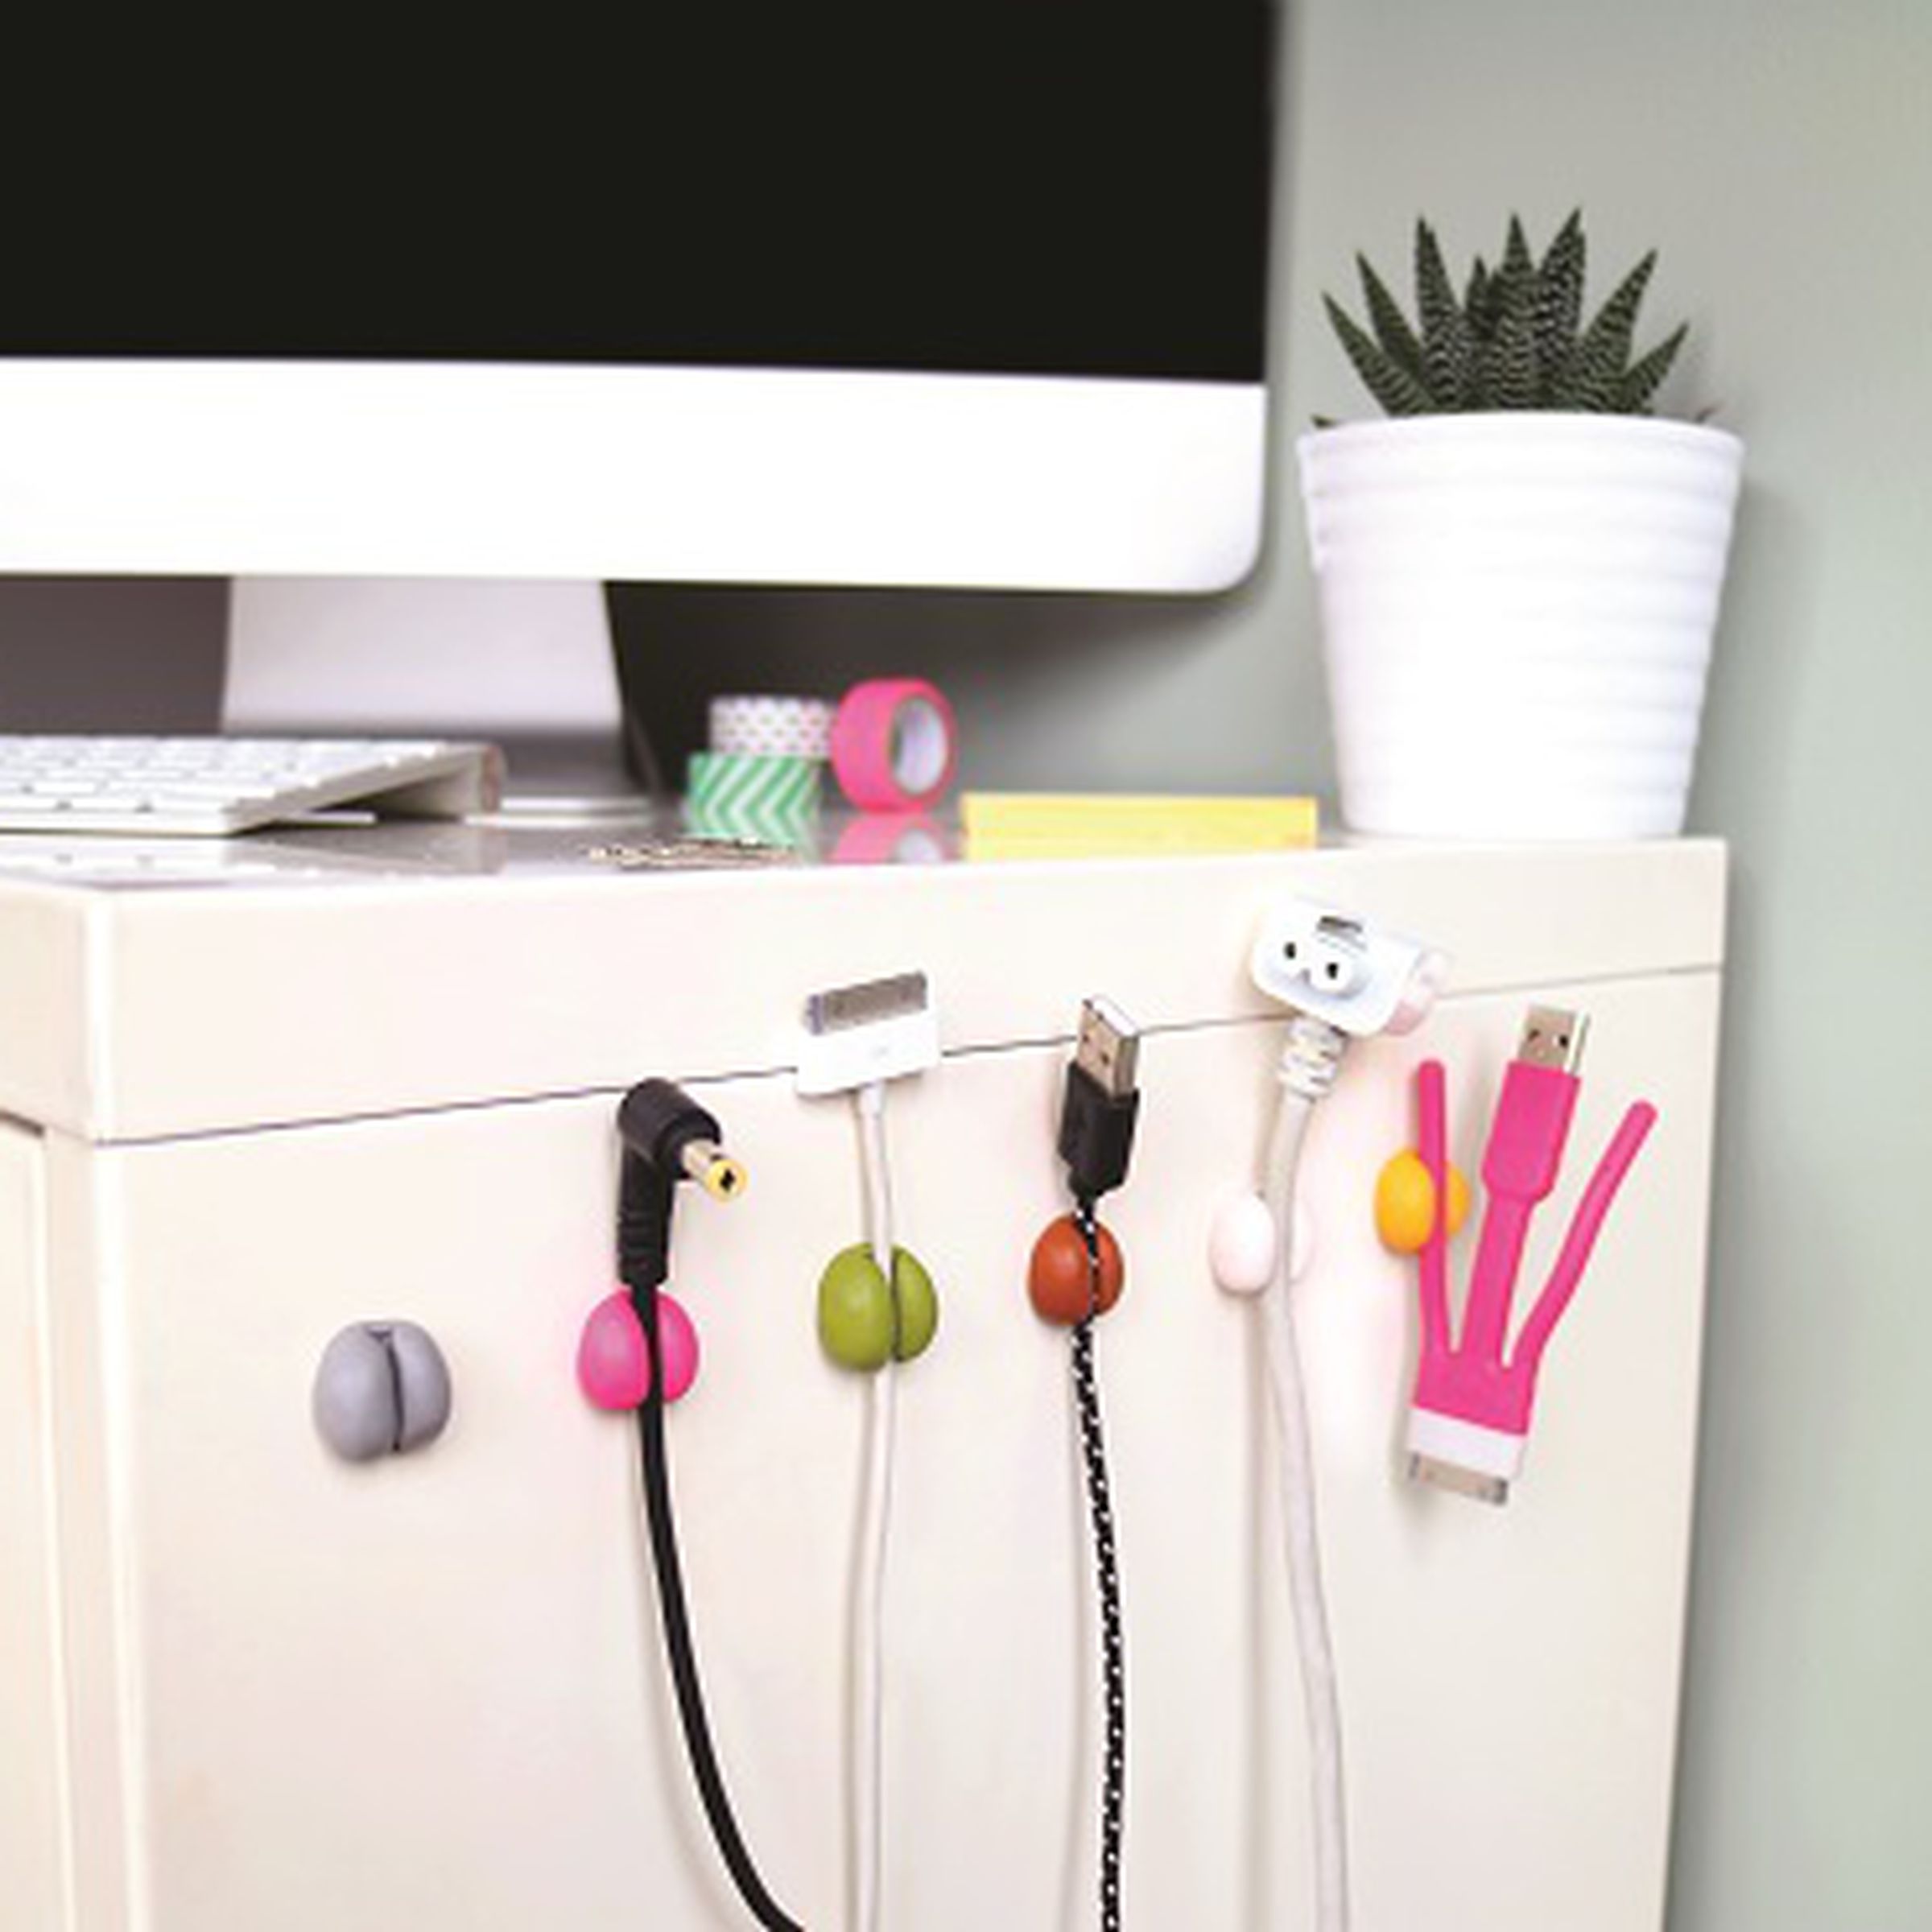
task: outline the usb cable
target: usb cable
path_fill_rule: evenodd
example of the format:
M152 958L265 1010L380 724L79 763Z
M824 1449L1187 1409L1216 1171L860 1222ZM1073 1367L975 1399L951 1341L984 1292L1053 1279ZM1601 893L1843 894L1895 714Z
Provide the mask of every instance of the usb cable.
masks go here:
M805 1097L845 1096L857 1130L865 1242L877 1294L889 1307L889 1322L874 1355L869 1347L854 1355L824 1324L825 1302L821 1299L821 1340L836 1360L867 1373L865 1439L852 1589L849 1736L851 1902L853 1932L877 1932L883 1912L886 1827L885 1622L899 1363L915 1357L931 1340L936 1314L930 1310L920 1335L909 1330L901 1296L902 1263L917 1267L897 1245L886 1125L887 1084L936 1067L941 1057L936 1015L927 975L914 972L823 990L807 1001L796 1072L797 1090Z
M869 1386L852 1637L854 1706L852 1733L854 1925L857 1932L877 1932L882 1909L885 1828L885 1641L886 1596L894 1459L898 1367L890 1357L871 1377ZM850 1101L859 1137L866 1243L884 1281L895 1278L895 1235L890 1172L885 1128L886 1084L875 1080L854 1091Z
M1218 1216L1209 1251L1216 1282L1227 1291L1254 1296L1278 1454L1282 1532L1307 1728L1315 1925L1319 1932L1347 1932L1349 1922L1347 1812L1340 1695L1323 1589L1312 1435L1293 1309L1297 1183L1314 1112L1334 1088L1351 1040L1412 1031L1430 1011L1447 972L1447 957L1418 941L1371 927L1350 913L1293 899L1278 906L1263 923L1249 957L1250 976L1259 991L1288 1008L1289 1021L1277 1069L1278 1096L1260 1191L1232 1198Z
M1481 1167L1486 1201L1459 1340L1451 1339L1446 1230L1440 1216L1419 1254L1422 1344L1407 1435L1410 1476L1494 1504L1505 1502L1521 1467L1543 1352L1574 1294L1616 1195L1657 1117L1655 1108L1641 1101L1629 1108L1586 1187L1546 1286L1510 1346L1512 1307L1531 1217L1556 1186L1578 1097L1587 1018L1570 1009L1531 1006L1499 1094ZM1446 1199L1447 1130L1443 1068L1433 1060L1418 1067L1418 1154L1435 1183L1437 1200Z
M1097 1203L1126 1179L1139 1107L1137 1029L1111 1001L1094 997L1083 1006L1074 1058L1067 1067L1056 1142L1073 1205L1071 1219L1085 1253L1084 1300L1071 1310L1071 1370L1084 1460L1096 1584L1099 1598L1104 1720L1100 1823L1100 1904L1102 1932L1117 1932L1121 1925L1127 1728L1125 1647L1113 1512L1093 1348L1093 1324L1112 1300L1105 1293L1110 1271L1117 1293L1120 1267L1117 1249L1097 1219Z
M1260 1298L1264 1352L1279 1451L1282 1530L1308 1730L1318 1932L1347 1932L1349 1919L1344 1770L1340 1690L1323 1588L1311 1433L1292 1306L1293 1232L1301 1158L1314 1110L1333 1088L1348 1040L1339 1027L1310 1012L1294 1013L1277 1070L1280 1092L1266 1161L1265 1195L1277 1232L1274 1275Z

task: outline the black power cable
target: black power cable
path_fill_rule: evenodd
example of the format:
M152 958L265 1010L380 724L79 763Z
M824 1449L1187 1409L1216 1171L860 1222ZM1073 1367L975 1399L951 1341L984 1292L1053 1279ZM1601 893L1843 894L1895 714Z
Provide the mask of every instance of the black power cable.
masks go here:
M643 1487L662 1626L687 1757L713 1839L740 1896L758 1923L772 1932L803 1932L803 1928L778 1905L761 1878L735 1818L711 1734L691 1633L675 1533L664 1422L664 1366L660 1340L660 1289L667 1274L672 1205L677 1180L691 1175L719 1198L729 1198L742 1187L742 1171L721 1152L718 1122L669 1082L651 1080L630 1091L621 1107L618 1123L624 1142L617 1224L618 1273L628 1289L649 1350L651 1373L649 1390L638 1412Z
M777 1932L803 1932L773 1898L758 1871L736 1820L712 1742L691 1632L670 1492L658 1331L658 1290L654 1285L642 1292L641 1315L650 1352L653 1371L651 1389L638 1411L645 1495L663 1629L688 1760L716 1847L743 1901L759 1925Z

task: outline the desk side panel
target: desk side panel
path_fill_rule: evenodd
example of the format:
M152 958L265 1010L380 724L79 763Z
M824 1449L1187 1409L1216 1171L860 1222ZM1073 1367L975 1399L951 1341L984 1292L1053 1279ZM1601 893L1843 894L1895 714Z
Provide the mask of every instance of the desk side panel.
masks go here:
M142 1715L134 1676L138 1651L132 1567L130 1373L120 1287L124 1244L119 1240L117 1195L105 1171L112 1163L86 1142L54 1132L44 1136L47 1251L45 1317L52 1452L57 1472L56 1645L63 1665L59 1686L67 1865L67 1918L49 1922L80 1932L142 1932L153 1923L133 1885L141 1864L139 1790L130 1785L129 1767L138 1757Z
M39 1134L0 1122L0 1926L25 1932L56 1932L71 1924L64 1886L64 1747L56 1604L56 1460L47 1308L44 1150Z

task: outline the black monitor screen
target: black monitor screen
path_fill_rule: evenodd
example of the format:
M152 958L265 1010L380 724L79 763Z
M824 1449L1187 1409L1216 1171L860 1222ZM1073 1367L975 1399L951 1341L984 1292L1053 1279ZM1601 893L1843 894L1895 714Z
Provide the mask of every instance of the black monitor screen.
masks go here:
M257 14L254 38L187 49L169 15L154 15L152 60L120 29L14 75L0 142L12 186L0 353L673 362L1137 376L1252 382L1261 376L1273 16L1266 5L1187 0L1146 8L1065 0L982 0L948 7L708 4L643 6L621 31L587 9L578 31L568 7L467 18L435 52L353 32L325 13Z

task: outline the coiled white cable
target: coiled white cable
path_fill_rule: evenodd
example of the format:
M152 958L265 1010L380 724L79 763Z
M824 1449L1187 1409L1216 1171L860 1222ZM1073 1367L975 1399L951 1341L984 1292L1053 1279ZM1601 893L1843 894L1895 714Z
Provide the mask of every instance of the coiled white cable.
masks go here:
M852 1897L854 1932L876 1932L879 1923L884 1828L883 1659L886 1554L891 1506L896 1393L896 1362L890 1356L868 1380L865 1451L857 1550L852 1635ZM891 1191L884 1128L885 1085L877 1082L855 1090L852 1100L859 1133L866 1241L888 1284L894 1280L894 1230Z
M1275 1270L1261 1299L1260 1315L1278 1448L1282 1528L1307 1717L1314 1814L1314 1848L1317 1932L1347 1932L1348 1920L1345 1791L1339 1690L1321 1575L1320 1545L1311 1435L1290 1297L1297 1182L1304 1141L1315 1107L1333 1084L1347 1037L1311 1015L1295 1017L1279 1069L1281 1093L1268 1152L1265 1195L1277 1227Z

